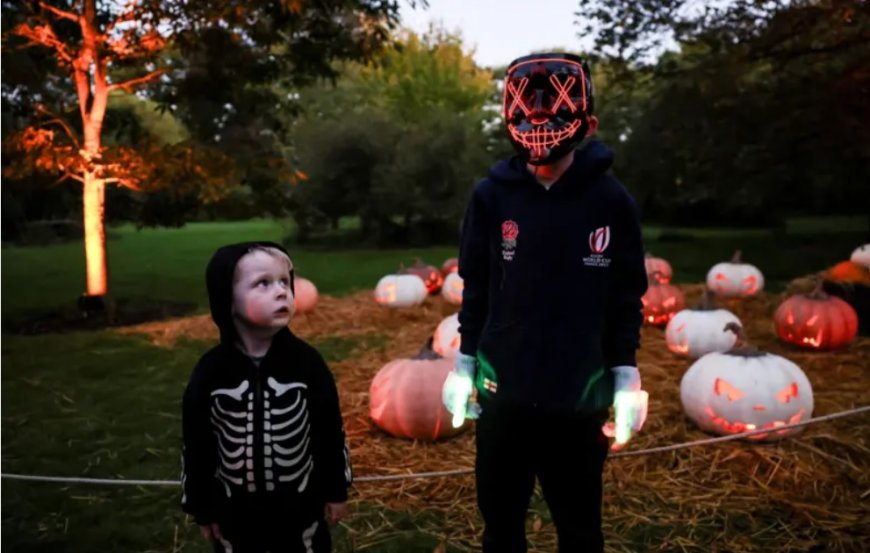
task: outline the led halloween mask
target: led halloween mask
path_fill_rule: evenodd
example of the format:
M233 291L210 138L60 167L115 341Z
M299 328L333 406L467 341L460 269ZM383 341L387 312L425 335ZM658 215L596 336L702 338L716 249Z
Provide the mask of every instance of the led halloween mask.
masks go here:
M585 137L589 128L589 119L593 111L593 88L587 64L580 57L570 54L554 54L536 54L519 58L511 63L505 78L504 87L503 115L507 125L510 140L519 155L533 165L543 165L559 159L575 148Z

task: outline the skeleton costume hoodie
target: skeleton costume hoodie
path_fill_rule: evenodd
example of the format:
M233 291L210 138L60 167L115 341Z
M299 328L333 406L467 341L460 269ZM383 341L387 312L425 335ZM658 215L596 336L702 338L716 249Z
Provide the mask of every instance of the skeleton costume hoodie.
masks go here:
M312 534L323 516L324 503L345 501L352 478L337 391L332 374L317 351L285 328L276 334L266 355L260 359L251 359L240 348L231 310L235 267L239 260L255 246L282 248L270 242L252 242L223 247L214 254L207 268L206 279L212 318L220 330L220 343L202 356L194 369L183 397L183 485L182 507L199 524L239 525L256 513L273 513L283 524L282 533L296 527Z
M458 272L464 280L463 301L459 315L462 353L478 357L476 385L479 394L493 401L530 405L549 411L590 412L606 410L613 400L614 378L610 367L634 364L642 319L641 298L648 287L637 205L622 184L607 173L614 157L611 151L594 139L576 151L572 165L548 190L539 184L517 156L497 163L474 189L463 223Z

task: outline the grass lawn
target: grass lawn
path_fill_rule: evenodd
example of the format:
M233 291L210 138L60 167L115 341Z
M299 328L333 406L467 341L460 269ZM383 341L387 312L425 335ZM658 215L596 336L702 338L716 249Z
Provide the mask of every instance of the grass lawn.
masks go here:
M117 335L107 331L20 336L6 330L2 336L2 472L147 479L177 479L179 475L179 402L189 371L206 345L184 341L171 350L154 347L143 338ZM178 508L179 490L175 488L65 486L4 480L2 496L2 545L12 551L207 551ZM235 223L197 223L178 229L136 231L129 227L113 229L109 244L112 294L140 302L187 301L199 312L207 309L203 274L206 261L216 247L229 242L256 239L280 240L286 229L270 220ZM867 241L866 229L830 225L805 223L792 230L694 233L683 229L647 229L649 250L672 261L677 282L699 282L713 263L728 258L735 248L743 249L745 259L761 267L774 290L795 277L824 268L848 257L854 247ZM43 247L2 249L2 313L4 329L33 314L74 309L76 297L83 291L83 256L81 243ZM380 276L417 257L438 264L455 254L455 247L447 246L413 250L290 251L301 274L313 280L324 294L342 294L372 287ZM432 552L439 538L415 530L415 518L440 516L436 512L399 513L360 503L354 525L377 527L382 516L406 532L364 549L375 552ZM328 339L317 345L330 360L342 360L352 349L345 341ZM351 532L338 528L336 551L351 551Z

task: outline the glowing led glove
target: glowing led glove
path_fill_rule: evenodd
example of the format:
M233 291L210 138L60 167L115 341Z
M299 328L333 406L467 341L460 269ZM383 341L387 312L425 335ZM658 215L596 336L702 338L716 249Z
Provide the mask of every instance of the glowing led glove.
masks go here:
M641 390L641 379L637 367L631 366L618 366L611 369L615 375L614 414L615 422L606 424L603 430L605 434L615 439L612 449L619 449L627 443L633 434L641 430L646 419L648 402L648 392Z
M466 418L476 419L480 413L480 406L472 400L473 384L476 368L476 358L457 352L454 362L454 370L449 372L442 389L442 402L453 416L452 424L455 429L461 426Z

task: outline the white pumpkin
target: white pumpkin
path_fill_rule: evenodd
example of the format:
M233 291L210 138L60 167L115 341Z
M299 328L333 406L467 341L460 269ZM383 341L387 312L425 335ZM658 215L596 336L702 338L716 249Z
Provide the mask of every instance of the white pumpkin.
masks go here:
M295 313L300 314L309 312L314 309L318 301L318 291L313 282L307 279L296 276L294 279L294 293Z
M739 318L729 311L724 309L714 309L710 301L711 292L705 290L702 300L698 306L680 311L668 322L665 333L667 347L676 354L693 358L697 358L710 352L723 352L732 348L737 340L736 334L724 329L728 323L741 324Z
M762 291L764 287L764 277L760 270L753 265L741 262L739 249L734 255L731 261L716 264L709 270L706 280L707 286L719 296L726 298L754 296Z
M680 388L681 399L686 415L705 431L723 435L765 429L771 431L750 436L749 440L776 440L801 429L776 430L782 426L805 420L812 416L814 404L812 387L807 377L799 367L788 359L772 354L744 348L736 348L724 353L716 352L702 356L683 375Z
M381 278L377 284L374 291L374 296L375 300L378 304L390 307L408 307L420 305L424 301L428 294L425 284L421 278L415 275L388 275Z
M442 295L447 302L454 305L460 305L462 302L462 298L464 287L464 282L457 272L453 271L446 276L441 290Z
M437 327L433 336L433 342L432 346L433 350L441 356L447 358L453 358L459 350L461 343L461 336L459 333L459 326L458 315L454 314L443 319Z
M870 269L870 244L866 244L855 249L851 255L850 260L861 265Z

